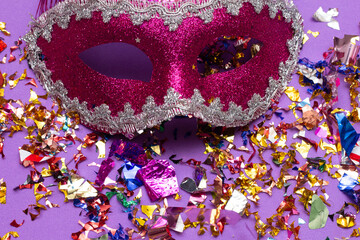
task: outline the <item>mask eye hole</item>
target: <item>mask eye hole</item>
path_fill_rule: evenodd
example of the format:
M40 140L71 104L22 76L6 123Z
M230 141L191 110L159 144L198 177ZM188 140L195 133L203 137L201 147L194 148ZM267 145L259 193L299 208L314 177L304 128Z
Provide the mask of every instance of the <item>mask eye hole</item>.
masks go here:
M203 49L198 57L197 62L197 68L199 73L201 77L205 77L216 73L229 71L241 66L253 58L260 50L263 45L259 40L253 38L247 37L225 36L221 36L223 37L216 38L213 42L209 44Z
M130 44L118 42L114 42L100 45L90 48L84 51L79 54L79 58L88 66L94 70L106 76L119 79L127 79L138 80L146 82L149 82L151 79L153 67L151 62L148 56L142 51L138 48Z

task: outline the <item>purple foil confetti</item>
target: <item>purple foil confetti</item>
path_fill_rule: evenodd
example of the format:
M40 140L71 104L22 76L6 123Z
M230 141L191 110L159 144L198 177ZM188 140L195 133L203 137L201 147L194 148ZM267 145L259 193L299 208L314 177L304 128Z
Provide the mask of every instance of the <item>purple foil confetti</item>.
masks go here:
M135 164L142 165L146 165L147 161L147 159L145 151L142 146L136 143L128 142L124 141L120 139L121 140L114 140L114 141L111 146L109 156L110 157L114 156L120 160L127 160Z

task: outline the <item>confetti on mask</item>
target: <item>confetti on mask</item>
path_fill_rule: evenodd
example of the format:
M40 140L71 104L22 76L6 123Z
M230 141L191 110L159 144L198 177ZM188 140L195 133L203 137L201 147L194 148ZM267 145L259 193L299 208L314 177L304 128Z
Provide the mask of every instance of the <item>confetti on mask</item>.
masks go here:
M214 40L203 49L198 57L197 62L197 67L192 67L197 69L201 77L205 77L215 73L229 71L238 67L244 64L256 55L260 50L263 44L258 40L247 37L222 36Z

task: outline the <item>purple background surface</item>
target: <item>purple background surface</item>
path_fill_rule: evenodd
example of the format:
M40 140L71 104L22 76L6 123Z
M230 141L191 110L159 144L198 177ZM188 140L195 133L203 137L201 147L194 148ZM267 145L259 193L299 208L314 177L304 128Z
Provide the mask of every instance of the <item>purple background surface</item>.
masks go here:
M79 54L80 59L84 61L88 66L104 75L115 78L124 79L131 79L140 80L148 83L151 79L152 71L153 70L151 61L147 55L142 51L138 48L130 44L126 43L118 43L111 43L99 45L86 50Z
M79 231L82 227L77 223L79 219L85 223L88 219L80 215L80 209L73 207L72 202L64 203L64 195L52 186L53 194L50 198L51 202L59 204L60 208L45 210L34 222L22 212L29 204L36 203L32 190L13 191L14 188L25 181L30 169L22 167L19 163L18 147L28 142L24 132L18 132L11 138L6 135L4 151L6 157L0 160L0 178L4 178L7 184L7 203L0 206L0 237L9 231L17 231L22 239L36 239L40 240L49 239L56 240L71 239L71 233ZM344 34L359 34L359 17L360 4L359 0L294 0L304 20L304 30L320 31L320 35L316 38L310 36L310 40L305 44L299 57L306 57L314 61L321 60L323 52L332 46L334 36L342 38ZM205 161L204 144L195 136L196 130L196 119L179 118L165 124L165 132L156 134L161 138L167 137L168 141L164 145L166 152L160 157L167 159L173 154L185 159L193 158L201 161ZM0 21L7 22L7 28L11 33L11 37L5 37L5 41L9 47L21 36L29 30L28 24L36 11L38 0L1 0L0 5ZM307 224L301 226L299 238L304 239L325 239L328 235L331 239L351 236L352 229L340 229L335 222L328 221L325 228L317 230L310 230ZM224 232L218 239L256 239L256 233L253 227L255 222L254 217L242 219L235 224L225 226ZM261 193L258 207L252 206L251 211L258 211L263 220L273 215L283 198L284 190L274 188L272 197ZM311 17L320 5L325 10L336 7L340 10L337 19L340 24L341 31L331 29L324 23L315 22ZM327 193L330 197L328 201L332 206L328 208L331 214L339 210L345 201L351 201L337 189L338 180L330 179L323 174L320 176L331 183L325 188ZM94 161L99 163L104 159L98 159L95 146L82 151L88 159L78 167L80 175L94 182L96 175L94 167L88 167L87 164ZM122 212L122 208L115 198L110 201L112 206L107 225L115 228L120 224L131 227L131 223L127 219L127 214ZM13 91L6 88L5 98L20 99L26 102L29 98L29 86L21 82ZM28 76L34 77L25 60L20 65L17 61L9 64L0 65L0 71L11 74L17 71L19 75L24 69L28 69ZM203 236L197 236L198 229L188 229L181 234L172 231L174 239L212 239L210 232L206 232ZM339 90L339 102L334 106L350 109L349 93L347 84L342 81ZM192 169L183 165L176 165L175 167L179 183L186 176L192 177ZM189 195L181 190L182 200L176 201L169 197L169 206L186 206ZM69 162L76 151L76 146L67 148L67 153L58 154ZM92 131L80 125L77 136L81 138ZM25 224L17 229L9 225L15 218L19 223L25 218ZM292 103L284 94L280 100L280 106L284 107ZM301 217L308 223L309 217L304 211L301 205L297 204ZM316 153L313 148L309 153L309 157L324 156L324 153L320 150ZM142 204L150 203L144 188L142 186L143 192ZM298 78L295 74L290 85L299 88ZM295 120L294 116L290 113L285 115L285 122L291 122ZM287 239L287 233L283 230L275 239ZM280 175L280 168L274 167L273 175L275 179ZM291 137L296 131L289 131L288 138L288 147L292 141ZM40 87L35 90L39 95L46 94L44 90ZM0 53L0 60L6 54L10 55L8 47L4 52ZM139 136L134 141L142 143L146 136ZM50 107L52 103L50 99L46 101L42 101L45 106ZM300 88L302 99L306 97L305 88ZM176 141L173 136L174 129L178 129L178 137ZM297 221L298 215L290 217L289 222ZM205 204L211 208L210 198L209 196ZM53 183L50 178L45 180L45 185ZM114 179L117 171L113 170L110 176ZM209 184L215 176L209 173ZM269 151L263 156L269 160L270 152ZM274 123L279 124L279 119L273 118ZM300 166L305 162L299 156ZM121 162L116 162L116 169L120 167ZM360 131L359 124L354 124L355 128ZM238 135L235 142L240 144L240 139ZM69 168L74 168L74 163L70 163ZM112 141L108 141L106 146L110 146ZM338 157L333 157L335 165ZM314 136L307 133L307 138ZM190 133L190 137L185 137ZM318 143L318 138L314 137Z

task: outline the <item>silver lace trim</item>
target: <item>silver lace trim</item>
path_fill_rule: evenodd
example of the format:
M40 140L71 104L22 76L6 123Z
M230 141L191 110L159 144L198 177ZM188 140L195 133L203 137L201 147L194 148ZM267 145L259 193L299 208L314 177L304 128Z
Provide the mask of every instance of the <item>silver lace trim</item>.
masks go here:
M302 18L292 1L284 0L209 0L205 1L189 0L180 4L172 2L162 3L139 0L124 0L120 1L112 0L65 0L43 14L31 23L31 31L22 38L27 42L28 58L29 64L45 89L53 98L61 100L63 108L67 111L74 111L79 113L82 123L94 129L112 134L121 133L131 138L135 133L147 128L157 125L164 121L180 115L186 116L191 115L201 119L215 126L225 126L230 127L243 126L262 115L271 106L271 99L277 100L285 89L297 64L303 33ZM226 7L229 13L235 15L239 14L239 10L245 2L251 3L258 14L266 4L269 8L269 15L273 19L280 10L286 22L292 22L293 38L287 41L287 45L290 55L286 62L281 62L279 66L279 79L269 78L269 85L263 98L257 93L248 102L248 106L245 110L231 101L227 111L222 111L222 105L218 97L209 106L205 106L205 100L196 88L191 99L184 99L174 89L169 88L162 105L157 105L152 96L148 97L142 108L142 113L134 115L134 111L129 103L124 104L124 111L118 112L118 116L112 116L108 105L104 104L96 107L92 110L88 109L86 102L79 102L78 98L70 99L67 94L67 90L59 79L54 83L51 79L51 71L47 69L45 63L38 58L42 51L37 45L37 40L40 36L51 42L52 25L56 24L61 28L66 29L72 15L76 15L76 20L89 19L94 11L102 11L103 22L108 22L113 17L117 17L121 14L128 14L136 26L152 18L160 18L164 20L164 24L169 26L170 30L176 30L184 18L192 16L200 17L205 23L212 22L214 9Z

